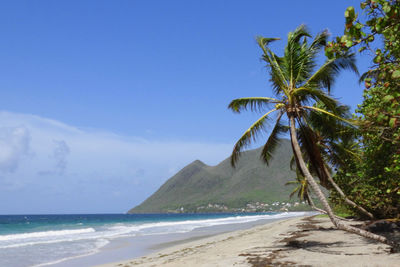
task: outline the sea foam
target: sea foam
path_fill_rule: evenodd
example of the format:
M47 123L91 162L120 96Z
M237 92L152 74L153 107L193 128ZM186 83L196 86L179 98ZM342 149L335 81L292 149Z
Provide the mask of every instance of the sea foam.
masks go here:
M61 236L78 234L95 232L95 229L91 228L83 228L85 229L68 230L48 231L44 231L28 233L18 234L4 235L0 235L0 241L16 240L21 239L39 238Z

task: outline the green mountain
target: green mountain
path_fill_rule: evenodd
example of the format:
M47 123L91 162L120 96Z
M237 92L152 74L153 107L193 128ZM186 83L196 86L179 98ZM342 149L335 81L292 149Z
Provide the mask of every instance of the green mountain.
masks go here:
M152 195L141 204L130 210L128 213L180 212L178 211L193 212L209 211L212 210L231 211L243 208L250 207L254 208L250 203L265 203L269 204L267 210L270 210L272 203L278 201L283 202L287 202L293 186L284 186L287 181L294 180L295 176L294 172L290 170L289 164L292 156L292 148L289 140L282 140L273 157L268 166L260 160L261 148L247 151L243 153L238 162L236 168L231 167L229 157L216 166L209 166L198 160L195 161L185 167L167 181Z

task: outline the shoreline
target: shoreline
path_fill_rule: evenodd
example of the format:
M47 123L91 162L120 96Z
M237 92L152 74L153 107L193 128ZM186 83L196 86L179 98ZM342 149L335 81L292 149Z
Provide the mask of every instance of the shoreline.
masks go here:
M252 228L258 226L272 224L277 221L281 221L287 218L292 218L308 216L316 213L314 212L300 212L295 215L293 214L288 217L280 217L287 215L283 214L271 215L272 218L261 219L252 221L236 223L235 222L224 224L199 227L189 232L160 234L152 235L141 235L122 237L109 240L107 245L101 248L97 251L88 255L83 255L48 264L44 264L45 266L62 267L68 267L75 266L86 267L107 264L111 264L115 262L127 261L133 258L138 259L158 252L169 248L193 242L200 242L205 239L212 238L221 235Z
M400 261L400 254L389 254L389 246L369 240L354 234L334 229L328 218L317 218L313 216L284 219L252 227L248 229L240 230L189 240L174 241L165 243L160 243L157 251L139 258L98 265L97 267L161 266L185 267L190 266L265 266L276 265L339 266L384 266L398 266ZM349 222L353 224L358 222Z

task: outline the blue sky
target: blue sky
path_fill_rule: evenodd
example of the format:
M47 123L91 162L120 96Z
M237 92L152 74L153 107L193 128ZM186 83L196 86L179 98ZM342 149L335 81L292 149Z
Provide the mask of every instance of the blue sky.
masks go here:
M213 166L228 156L234 143L255 118L254 114L235 115L226 108L231 99L248 96L271 96L268 77L260 59L261 53L255 42L255 36L283 37L273 48L277 51L282 49L287 33L301 24L307 24L314 34L326 28L334 35L343 33L344 9L351 4L358 8L359 1L182 1L96 1L5 1L0 4L0 111L0 214L33 213L83 213L124 212L142 201L178 170L197 158ZM362 91L354 74L346 73L341 76L332 93L343 102L355 108L361 101ZM369 58L365 55L358 63L361 72L368 67Z

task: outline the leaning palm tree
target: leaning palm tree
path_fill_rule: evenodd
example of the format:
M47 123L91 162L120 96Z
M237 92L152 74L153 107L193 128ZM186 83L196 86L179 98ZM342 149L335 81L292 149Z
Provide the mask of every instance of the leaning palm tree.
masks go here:
M348 120L338 115L338 102L330 96L330 88L340 71L344 69L349 69L357 72L354 55L347 53L339 55L335 58L329 59L315 71L318 53L325 47L328 35L327 31L318 34L310 44L306 40L311 37L305 26L301 25L295 31L288 34L288 39L283 56L279 56L270 49L269 44L280 38L270 38L258 37L257 42L263 52L263 58L270 73L270 80L275 97L252 97L236 99L229 104L229 108L238 113L248 109L263 112L262 116L248 128L235 145L231 157L231 162L234 167L241 152L262 132L267 129L268 120L275 116L275 123L263 148L261 158L268 163L279 142L279 135L289 129L292 147L298 168L322 204L331 221L337 228L351 232L386 243L393 244L386 238L345 224L336 218L325 196L311 174L303 157L296 130L303 131L303 125L307 125L306 114L312 113L316 115L327 115L334 119L349 123ZM323 103L325 108L321 108L312 105L317 101ZM272 108L266 111L268 107ZM323 165L318 167L322 169Z

